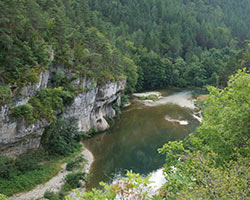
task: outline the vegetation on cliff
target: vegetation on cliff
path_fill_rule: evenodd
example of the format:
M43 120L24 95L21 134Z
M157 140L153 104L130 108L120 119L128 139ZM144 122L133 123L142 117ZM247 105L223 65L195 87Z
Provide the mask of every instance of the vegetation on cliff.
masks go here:
M16 0L12 1L1 1L0 6L1 19L0 23L1 27L0 50L1 48L0 61L0 86L0 106L11 102L9 97L18 94L18 90L25 86L34 84L39 82L39 74L45 70L49 70L53 67L57 67L59 71L55 73L55 78L56 84L51 87L62 87L64 90L72 92L67 86L78 77L88 77L100 83L104 82L108 80L114 81L126 75L130 78L128 82L129 91L133 90L137 75L137 68L132 60L122 55L113 43L108 23L103 22L96 12L89 11L87 0L77 1L61 1L53 0L49 1L31 0ZM75 74L74 79L65 84L67 78L65 75L68 70ZM61 80L63 75L66 80ZM10 91L13 91L11 96Z
M69 20L66 14L64 4L54 1L48 1L47 3L43 1L24 1L17 0L13 1L1 1L1 12L2 22L1 20L2 30L1 47L2 51L1 62L3 82L8 83L19 83L27 84L37 82L36 73L32 74L31 72L44 70L43 65L48 67L49 61L48 63L49 58L54 50L55 49L55 62L59 62L57 60L62 60L66 56L66 52L70 50L68 43L66 36L69 33L70 27L64 29L70 22L64 24L63 21L67 21ZM64 46L64 48L55 48L60 45ZM60 15L64 15L61 19ZM46 11L44 10L46 6Z
M64 89L60 87L58 88L52 88L54 89L47 88L40 91L33 97L30 99L28 104L21 105L14 108L13 107L12 115L17 118L19 117L26 121L28 124L32 124L36 122L38 121L36 120L45 120L50 123L54 121L56 121L56 117L63 109L66 105L70 103L74 96L73 94L65 90L62 90Z

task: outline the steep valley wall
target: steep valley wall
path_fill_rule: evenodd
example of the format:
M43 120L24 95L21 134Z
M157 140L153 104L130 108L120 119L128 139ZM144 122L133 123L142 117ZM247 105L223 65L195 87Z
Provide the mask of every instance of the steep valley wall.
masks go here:
M71 105L66 107L62 115L66 118L77 118L79 129L85 132L89 131L90 129L94 129L98 131L103 131L109 128L109 125L105 118L113 118L116 114L113 105L121 106L121 92L125 89L126 81L125 79L115 82L107 82L101 85L98 85L91 80L86 78L78 78L71 84L81 84L81 88L87 88L84 92L78 94L74 99ZM31 149L37 149L40 145L41 138L45 129L49 124L44 120L39 120L35 123L30 125L20 118L15 118L11 116L11 108L28 103L29 99L42 89L47 88L51 73L47 72L40 73L40 80L38 84L23 87L19 93L19 95L14 96L13 104L9 105L0 106L0 155L4 155L14 157L26 152Z

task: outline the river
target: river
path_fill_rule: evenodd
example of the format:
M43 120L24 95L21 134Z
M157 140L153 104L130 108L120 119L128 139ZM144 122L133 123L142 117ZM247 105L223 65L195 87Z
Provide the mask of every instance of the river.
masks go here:
M104 133L95 135L84 142L87 148L91 151L95 158L91 168L89 182L87 185L87 190L98 186L100 181L111 182L125 174L126 170L132 170L134 172L146 175L153 172L153 180L163 176L159 175L159 171L162 167L165 159L162 155L158 154L157 149L161 147L169 141L181 140L191 132L195 130L199 126L200 122L194 115L194 98L202 92L198 90L165 89L167 90L159 90L163 97L158 101L153 103L143 103L139 101L133 100L131 105L124 110L122 112L121 116L116 121L115 125L108 131Z

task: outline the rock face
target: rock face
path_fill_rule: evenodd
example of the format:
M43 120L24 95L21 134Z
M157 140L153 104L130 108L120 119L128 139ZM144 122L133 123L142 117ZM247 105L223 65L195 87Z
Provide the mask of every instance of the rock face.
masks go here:
M26 123L21 119L16 119L11 116L11 107L19 106L28 103L29 99L34 96L36 92L47 87L49 74L48 72L44 72L40 74L40 80L37 84L29 86L23 87L19 94L14 97L13 105L5 105L0 108L0 155L5 155L9 156L14 157L23 153L30 149L34 149L39 147L40 143L40 139L44 130L44 129L47 124L44 122L39 121L34 124L30 125Z
M110 118L114 117L116 113L112 106L115 105L120 106L121 100L121 93L124 89L127 81L124 79L117 82L108 82L102 86L98 86L90 80L83 78L75 80L73 84L81 84L82 88L86 88L86 90L76 96L71 106L66 107L63 114L65 118L69 118L73 117L77 119L80 130L86 132L91 129L95 129L99 131L103 131L109 128L109 125L106 120L106 117ZM21 92L16 96L12 105L5 105L0 108L0 155L5 155L15 157L31 149L35 149L39 147L41 138L45 128L49 124L44 121L37 121L35 124L29 125L22 120L11 117L11 107L19 106L28 103L29 99L36 94L36 92L47 87L49 79L49 72L45 72L40 75L40 81L38 84L22 88Z
M94 83L89 80L85 80L81 81L83 88L87 88L87 92L82 93L76 96L72 105L66 108L64 113L64 117L68 118L73 117L78 120L79 129L85 132L89 131L90 129L94 129L98 131L103 131L109 128L109 125L105 118L113 118L116 113L112 106L114 105L120 106L121 102L121 92L125 89L126 81L125 79L116 82L108 82L104 85L99 87Z

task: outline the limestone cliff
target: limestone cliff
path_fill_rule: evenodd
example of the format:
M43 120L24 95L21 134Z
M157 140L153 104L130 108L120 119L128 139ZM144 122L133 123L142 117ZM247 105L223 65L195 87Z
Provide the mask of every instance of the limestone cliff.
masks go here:
M45 126L47 125L46 122L37 121L35 124L29 125L25 123L22 119L16 119L11 116L11 108L13 107L22 105L28 103L29 99L34 96L36 92L47 87L49 74L48 72L43 72L45 73L41 73L39 83L34 85L23 87L18 95L15 95L12 104L6 105L0 107L0 155L15 156L19 155L25 152L29 149L34 149L39 147L40 143L40 139L44 130Z
M66 118L73 117L78 119L79 129L86 132L93 128L99 131L103 131L109 128L109 126L105 118L106 117L110 118L114 117L116 113L112 106L116 104L116 105L120 106L121 100L121 93L125 88L126 80L124 79L117 82L108 82L102 86L97 87L96 83L92 83L91 80L85 80L81 81L83 88L87 88L88 91L83 93L78 94L74 100L71 106L70 106L65 109L64 115Z
M115 111L112 106L116 104L119 106L121 102L121 92L124 90L126 83L125 79L115 82L107 82L101 86L99 86L91 80L84 78L79 78L71 84L81 84L82 88L86 88L86 90L75 97L72 104L64 109L63 117L68 118L73 117L77 119L80 130L86 132L93 128L99 131L104 131L110 127L105 119L107 117L111 118L115 116ZM40 80L38 84L24 87L19 94L14 97L14 102L10 105L5 105L0 108L0 155L5 155L14 157L26 152L31 149L35 149L39 147L41 138L45 128L49 124L44 120L38 120L35 124L29 125L24 120L11 117L11 108L13 107L22 105L28 103L29 99L36 94L36 92L47 87L49 80L49 72L45 72L40 75Z

